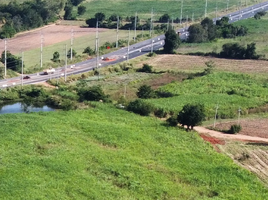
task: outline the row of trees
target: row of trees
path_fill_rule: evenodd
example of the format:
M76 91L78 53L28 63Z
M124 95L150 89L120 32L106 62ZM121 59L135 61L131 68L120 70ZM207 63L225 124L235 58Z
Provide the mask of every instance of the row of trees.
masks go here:
M49 1L35 0L33 1L26 1L20 4L18 4L15 0L6 5L4 4L0 4L0 25L2 24L0 31L0 38L8 38L13 37L16 33L27 30L39 27L54 21L59 18L58 17L59 12L63 9L64 5L64 0L54 1Z
M187 41L191 43L199 43L204 42L211 41L217 38L233 38L237 36L243 36L247 34L248 29L244 26L234 26L233 24L229 24L229 18L227 17L223 17L219 20L216 21L216 24L213 23L213 20L207 17L203 20L202 20L200 24L194 24L190 26L188 30L189 32L189 36Z
M82 5L79 5L85 0L67 0L67 1L64 8L64 16L63 16L65 20L75 20L76 18L76 14L74 14L73 9L75 6L79 6L77 8L77 14L79 15L83 15L86 11L86 7Z
M134 16L126 17L125 22L127 23L122 23L122 17L120 17L116 15L112 15L108 18L106 18L105 14L100 12L101 13L96 13L94 17L92 18L86 19L86 24L90 27L96 27L97 20L98 22L98 26L101 28L108 28L113 29L117 28L117 21L119 18L119 29L126 30L132 29L131 30L135 29L135 24L136 26L136 30L150 30L151 26L151 19L147 19L144 23L141 23L141 21L139 17L138 16ZM154 30L162 31L166 31L167 29L167 24L159 24L154 27Z

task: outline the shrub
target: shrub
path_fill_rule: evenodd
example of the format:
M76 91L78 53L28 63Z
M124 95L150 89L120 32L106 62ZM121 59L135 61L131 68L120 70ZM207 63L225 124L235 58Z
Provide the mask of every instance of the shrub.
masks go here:
M86 47L83 52L84 53L90 55L94 55L95 53L95 51L89 47Z
M143 67L137 70L137 72L143 72L148 73L152 73L153 69L152 71L152 66L151 66L147 64L143 64Z
M172 116L170 117L165 121L171 126L177 126L178 122L177 117L176 116Z
M153 89L152 90L151 86L145 85L141 85L143 86L140 86L138 90L137 95L139 98L147 99L149 98L153 98L155 97L155 93Z
M130 102L128 106L127 105L127 110L143 116L147 116L153 111L153 107L150 104L143 101L139 99L138 98L137 100Z
M241 125L237 124L233 125L231 125L229 132L229 133L233 134L238 133L240 132L242 128Z
M154 115L157 117L161 118L165 118L167 115L167 113L164 109L160 108L158 110L157 108L154 112Z
M91 86L93 87L86 88L82 88L78 90L78 94L80 102L81 101L97 101L101 100L105 102L108 102L109 100L107 95L105 95L101 87L99 86Z
M164 91L157 91L155 92L157 97L160 98L167 98L172 97L175 95L170 92Z
M155 57L157 54L154 52L150 52L149 54L148 52L148 57Z
M60 108L67 111L67 110L71 110L76 108L75 103L72 101L68 99L63 99L63 100L60 105Z

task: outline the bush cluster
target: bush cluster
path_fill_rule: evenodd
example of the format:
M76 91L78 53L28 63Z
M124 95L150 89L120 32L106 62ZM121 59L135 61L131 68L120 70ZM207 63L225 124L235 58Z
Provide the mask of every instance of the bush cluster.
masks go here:
M237 124L234 124L233 126L232 124L228 132L228 133L232 134L239 133L242 129L241 125Z

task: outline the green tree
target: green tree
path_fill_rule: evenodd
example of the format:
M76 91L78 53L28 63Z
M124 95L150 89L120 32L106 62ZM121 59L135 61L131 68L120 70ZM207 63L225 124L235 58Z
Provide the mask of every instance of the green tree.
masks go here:
M203 20L202 20L201 24L202 26L206 31L208 40L212 40L216 38L216 33L217 33L216 29L217 31L215 24L214 26L213 20L207 17Z
M67 57L70 58L71 58L71 53L73 58L74 57L75 57L77 53L73 48L71 52L71 49L69 49L67 53Z
M77 6L82 2L85 0L71 0L72 5Z
M143 101L144 100L138 99L137 100L130 102L128 106L127 105L127 110L143 116L148 116L153 111L153 107L148 103Z
M59 60L60 56L59 51L58 53L57 51L53 53L53 58L51 60L54 62L60 62L60 58Z
M81 88L78 90L78 94L80 101L97 101L101 100L105 102L108 102L109 100L107 95L105 95L101 87L99 86L91 86L93 87L85 88Z
M188 42L193 43L200 43L204 42L208 40L208 36L207 32L203 27L201 24L195 24L191 25L188 29L189 34L188 41Z
M86 7L82 5L81 5L79 6L78 7L78 15L83 15L86 11Z
M9 38L13 37L16 33L16 31L12 25L6 24L2 26L0 30L0 38Z
M64 14L64 20L69 20L73 19L72 13L73 7L74 6L70 4L66 4L65 8L64 9L65 13Z
M104 21L105 19L105 14L100 12L95 14L95 19L99 21L100 22Z
M159 19L159 22L166 23L170 20L170 16L167 14L162 15Z
M153 89L152 90L151 86L147 85L143 85L138 88L138 92L136 93L139 98L147 99L149 98L153 98L155 97L155 93Z
M83 52L83 53L87 53L85 54L91 55L95 54L94 50L89 47L86 47Z
M88 26L89 27L96 27L96 22L97 22L95 18L88 18L90 19L86 19L86 23Z
M164 48L164 52L169 53L174 53L174 49L175 51L179 46L181 42L180 38L177 33L173 30L171 26L169 26L168 29L165 34L165 41Z
M183 126L187 125L187 129L188 131L190 127L192 130L194 126L199 125L200 125L205 118L205 114L204 105L202 104L198 104L194 105L190 104L188 104L183 107L183 108L179 113L177 118L179 123Z
M137 72L139 72L152 73L153 71L152 66L148 64L143 64L143 67L139 69L137 69Z
M6 54L7 56L7 60L6 58L7 64L7 68L20 73L21 71L22 61L20 57L17 57L9 52L8 50ZM5 61L5 53L3 50L1 58L1 62L4 63Z

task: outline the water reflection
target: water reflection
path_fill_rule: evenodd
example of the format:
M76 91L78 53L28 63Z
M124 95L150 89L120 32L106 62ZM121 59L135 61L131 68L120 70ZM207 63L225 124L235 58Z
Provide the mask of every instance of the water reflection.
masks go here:
M8 104L7 104L0 107L0 114L15 113L27 113L31 112L48 111L53 111L54 109L48 106L43 103L37 102L34 103L30 102L13 102Z

